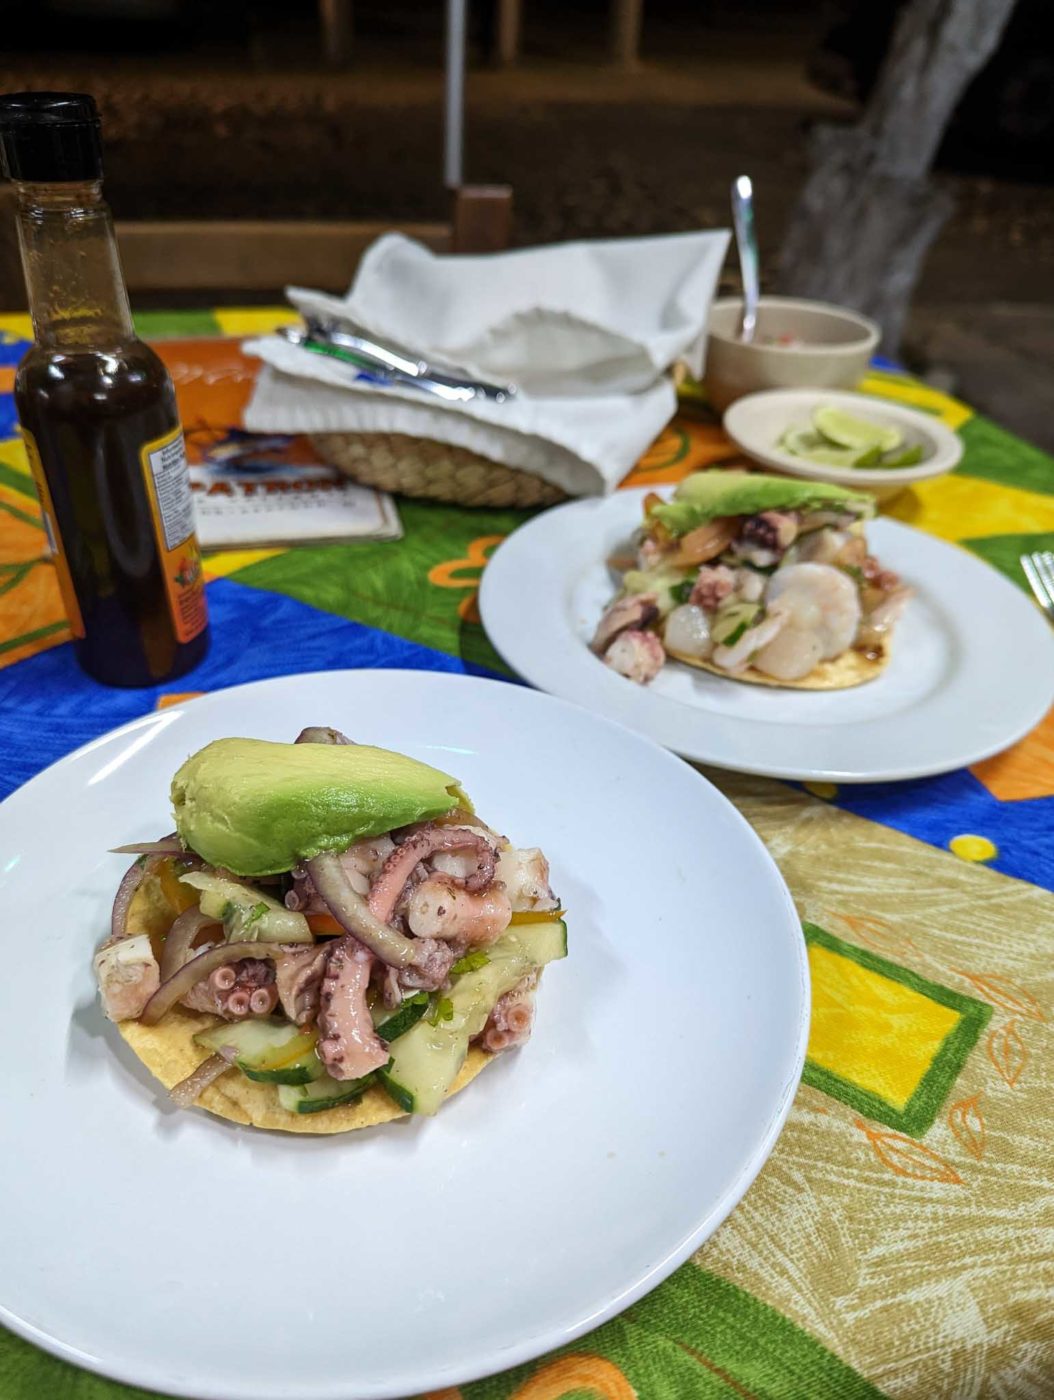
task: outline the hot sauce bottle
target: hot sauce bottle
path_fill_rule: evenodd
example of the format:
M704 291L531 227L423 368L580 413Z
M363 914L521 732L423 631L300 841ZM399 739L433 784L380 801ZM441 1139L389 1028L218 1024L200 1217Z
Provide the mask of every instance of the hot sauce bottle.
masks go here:
M131 687L161 684L193 668L207 651L208 631L201 561L182 434L173 385L161 360L134 333L110 212L101 195L102 162L99 118L92 97L80 94L35 92L0 96L0 163L17 189L19 236L35 341L17 368L14 397L78 659L84 671L105 684Z

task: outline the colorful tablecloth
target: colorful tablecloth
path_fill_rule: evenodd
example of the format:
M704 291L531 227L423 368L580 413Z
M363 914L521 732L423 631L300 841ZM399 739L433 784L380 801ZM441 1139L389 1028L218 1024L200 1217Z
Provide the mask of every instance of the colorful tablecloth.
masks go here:
M813 981L813 1020L804 1082L779 1146L741 1206L697 1256L642 1302L564 1352L484 1382L436 1393L431 1400L658 1400L729 1395L777 1400L872 1397L1049 1397L1054 1394L1054 1062L1051 1057L1054 984L1054 753L1054 715L1007 754L941 778L859 787L784 784L708 771L759 832L780 865L804 919ZM276 674L358 666L398 666L508 677L480 624L475 592L489 553L524 515L402 502L403 541L215 555L207 561L213 640L207 660L170 690L105 691L76 668L14 415L10 383L29 334L24 317L0 318L0 790L8 793L54 759L120 723L190 695ZM1054 462L955 401L891 370L874 370L862 388L932 411L963 435L966 456L956 474L901 494L889 513L971 550L1023 587L1016 559L1024 548L1054 548ZM71 1368L7 1334L0 1334L0 1400L110 1400L138 1393ZM633 472L632 483L665 483L731 455L728 442L704 412L685 409ZM270 329L281 313L229 310L139 318L144 335L236 335Z

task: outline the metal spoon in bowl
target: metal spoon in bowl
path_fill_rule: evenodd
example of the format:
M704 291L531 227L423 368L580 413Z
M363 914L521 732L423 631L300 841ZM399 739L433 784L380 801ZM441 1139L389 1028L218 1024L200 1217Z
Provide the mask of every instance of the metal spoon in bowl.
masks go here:
M753 341L756 328L759 293L759 258L754 223L752 182L748 176L742 174L733 181L731 189L732 213L743 288L743 307L738 337L748 343Z

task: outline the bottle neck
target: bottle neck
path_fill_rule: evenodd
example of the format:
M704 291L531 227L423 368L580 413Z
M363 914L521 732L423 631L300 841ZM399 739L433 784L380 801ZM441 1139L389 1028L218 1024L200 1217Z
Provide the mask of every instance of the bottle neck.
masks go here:
M96 182L39 184L19 183L19 237L35 341L44 348L66 350L113 349L135 338L109 207L101 198L101 183Z

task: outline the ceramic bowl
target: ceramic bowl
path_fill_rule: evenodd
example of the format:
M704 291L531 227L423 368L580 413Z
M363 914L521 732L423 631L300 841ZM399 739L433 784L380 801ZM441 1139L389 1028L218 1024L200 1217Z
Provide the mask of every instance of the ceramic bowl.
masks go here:
M866 372L881 336L878 325L856 312L824 303L777 297L761 297L755 339L747 344L738 338L742 304L740 299L715 300L710 310L704 381L711 405L720 413L741 396L763 389L810 387L844 389L853 388Z

